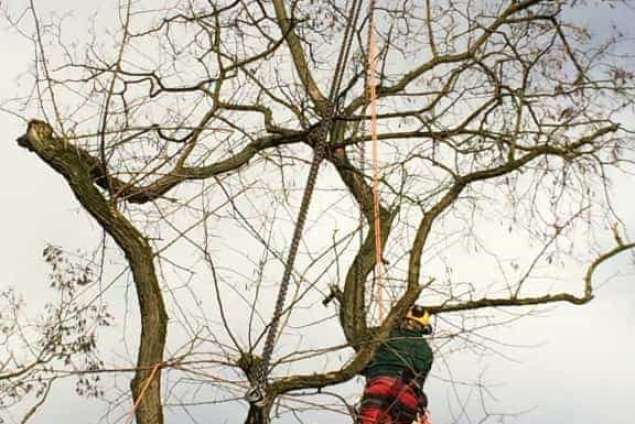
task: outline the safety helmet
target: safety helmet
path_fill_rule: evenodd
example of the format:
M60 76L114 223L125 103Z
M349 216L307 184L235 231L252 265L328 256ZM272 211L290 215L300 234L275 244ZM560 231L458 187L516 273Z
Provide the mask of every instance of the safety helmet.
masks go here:
M408 312L405 317L405 319L413 320L424 328L430 327L430 316L423 306L419 305L413 305Z

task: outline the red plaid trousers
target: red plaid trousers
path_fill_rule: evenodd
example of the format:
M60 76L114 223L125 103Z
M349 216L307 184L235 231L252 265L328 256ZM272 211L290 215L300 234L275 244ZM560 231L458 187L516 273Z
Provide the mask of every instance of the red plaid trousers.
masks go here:
M420 406L420 398L414 388L409 384L404 383L401 378L384 376L374 378L368 381L365 388L360 411L357 420L357 424L411 424L416 419Z

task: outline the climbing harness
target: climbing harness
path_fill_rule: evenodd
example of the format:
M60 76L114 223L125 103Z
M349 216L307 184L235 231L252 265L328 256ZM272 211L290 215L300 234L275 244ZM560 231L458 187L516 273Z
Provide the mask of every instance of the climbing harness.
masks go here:
M322 120L315 131L309 135L314 145L314 155L312 160L291 243L271 322L267 334L260 363L256 366L255 375L255 383L245 395L246 400L256 407L263 407L265 399L264 388L267 383L270 362L287 293L291 274L301 238L313 191L317 178L319 167L326 154L326 139L331 129L340 99L337 98L343 77L352 42L353 29L359 16L361 0L353 0L351 6L342 44L339 53L326 109Z

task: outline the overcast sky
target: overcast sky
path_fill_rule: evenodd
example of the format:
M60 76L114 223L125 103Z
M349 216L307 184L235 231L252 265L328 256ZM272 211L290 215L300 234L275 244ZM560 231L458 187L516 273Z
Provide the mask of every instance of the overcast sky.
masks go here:
M457 380L472 379L474 375L482 375L484 380L492 385L497 401L491 404L494 412L526 412L505 422L521 424L539 423L543 424L578 423L629 424L633 422L633 403L635 395L635 281L632 260L627 254L604 265L596 281L620 274L598 290L595 300L585 307L556 306L539 318L523 320L507 329L497 329L496 338L510 345L525 345L533 348L504 348L510 359L493 356L487 357L478 362L470 354L449 365ZM81 209L63 180L32 154L16 146L15 138L24 132L24 124L14 117L0 112L0 130L4 137L0 147L0 287L14 286L28 298L40 303L48 270L41 258L41 252L46 243L53 243L69 250L92 247L99 236L98 228ZM29 69L33 60L32 45L19 37L3 23L0 29L0 55L3 59L3 69L0 78L0 100L14 93L17 75ZM95 422L99 415L99 403L88 402L71 396L61 396L44 408L33 423L78 422ZM622 177L615 186L617 211L625 218L631 241L635 237L635 188L632 180ZM450 422L451 411L445 410L448 398L452 403L452 390L440 380L433 379L428 387L435 424ZM54 3L61 8L71 8L86 2L58 0ZM458 422L471 423L467 417Z

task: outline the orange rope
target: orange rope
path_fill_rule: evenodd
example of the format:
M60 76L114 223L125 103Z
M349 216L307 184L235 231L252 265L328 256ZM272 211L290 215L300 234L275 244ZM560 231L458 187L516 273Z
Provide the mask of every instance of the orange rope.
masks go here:
M427 408L424 413L419 415L419 417L417 423L418 424L432 424L431 418L431 414L429 410Z
M126 419L126 424L132 423L135 413L144 397L146 391L153 380L157 372L161 367L163 363L156 363L152 369L150 374L145 381L143 386L131 410L129 411L127 421Z
M376 88L378 84L376 72L376 61L377 51L375 35L374 8L374 0L370 0L369 6L368 52L369 52L367 76L367 89L370 106L371 120L370 130L371 134L372 146L373 178L373 206L375 241L375 271L377 284L376 285L377 292L376 297L379 309L379 317L382 321L385 315L383 293L384 295L384 278L382 246L380 212L380 208L379 185L380 181L379 152L379 145L377 125L377 105L378 101L377 97Z

